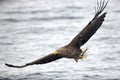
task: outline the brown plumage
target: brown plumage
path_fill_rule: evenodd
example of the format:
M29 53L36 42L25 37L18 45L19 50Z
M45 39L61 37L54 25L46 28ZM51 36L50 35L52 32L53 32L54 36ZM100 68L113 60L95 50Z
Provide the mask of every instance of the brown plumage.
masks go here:
M41 58L34 61L21 66L17 66L9 64L6 63L5 65L9 67L21 68L25 67L29 65L39 64L43 64L48 63L54 61L58 59L65 58L70 58L75 59L76 63L79 59L82 59L84 55L84 53L85 53L87 49L83 51L79 48L84 45L94 34L99 28L102 24L104 20L106 13L106 12L102 14L101 14L105 8L108 2L109 1L105 2L104 0L102 2L102 0L98 2L97 0L97 5L96 10L95 8L96 13L94 17L82 31L72 40L69 44L62 47L58 49L54 52L46 56Z

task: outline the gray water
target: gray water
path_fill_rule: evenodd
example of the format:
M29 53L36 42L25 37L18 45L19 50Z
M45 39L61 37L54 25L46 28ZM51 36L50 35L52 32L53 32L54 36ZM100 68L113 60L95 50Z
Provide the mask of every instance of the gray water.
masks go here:
M64 45L69 43L78 32L80 32L89 21L93 18L94 14L94 8L96 4L96 0L0 0L0 80L120 80L120 25L120 0L109 0L109 4L107 6L105 10L108 13L105 19L105 21L101 27L97 32L82 48L89 48L89 51L87 52L88 56L82 60L81 60L77 63L72 59L61 59L47 64L41 65L35 65L26 67L21 69L11 68L8 67L3 64L6 63L10 63L18 65L24 64L44 56L52 52L56 49Z

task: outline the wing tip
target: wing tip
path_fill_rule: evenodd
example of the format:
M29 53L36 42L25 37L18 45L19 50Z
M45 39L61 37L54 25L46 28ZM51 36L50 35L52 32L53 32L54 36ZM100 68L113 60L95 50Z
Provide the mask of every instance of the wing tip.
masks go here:
M110 0L105 1L107 0L97 0L97 6L95 6L95 15L94 19L98 17L103 11L106 7L109 1ZM106 12L105 11L105 13L106 13Z
M5 63L6 66L9 67L18 68L22 68L28 66L28 65L17 66L10 64Z
M8 67L13 67L13 65L6 63L4 64Z

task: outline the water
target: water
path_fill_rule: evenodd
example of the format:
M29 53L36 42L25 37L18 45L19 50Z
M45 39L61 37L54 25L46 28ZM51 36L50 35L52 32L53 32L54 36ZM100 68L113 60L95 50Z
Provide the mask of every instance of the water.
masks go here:
M94 14L94 7L96 4L96 0L41 0L0 0L0 80L120 80L120 45L120 20L119 22L120 16L120 9L119 4L120 6L120 1L118 0L109 0L109 3L106 9L104 10L108 12L105 22L102 26L92 38L82 47L85 48L85 47L90 48L88 52L89 56L85 59L81 60L77 63L72 59L61 59L51 63L43 65L35 65L27 67L20 69L10 68L5 66L4 63L9 63L16 64L20 65L31 61L46 55L52 52L56 49L70 42L75 35L93 18Z

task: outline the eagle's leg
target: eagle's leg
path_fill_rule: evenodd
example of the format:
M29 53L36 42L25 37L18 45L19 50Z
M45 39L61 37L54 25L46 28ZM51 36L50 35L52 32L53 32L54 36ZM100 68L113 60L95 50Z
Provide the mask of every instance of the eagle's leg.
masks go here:
M85 52L89 49L87 48L79 55L79 59L83 59L85 55L84 56Z
M79 59L78 58L74 58L74 59L77 63Z
M74 59L77 63L79 59L82 59L86 56L84 55L85 53L88 49L87 47L86 49L82 51L82 54L81 52L79 56L74 58Z

